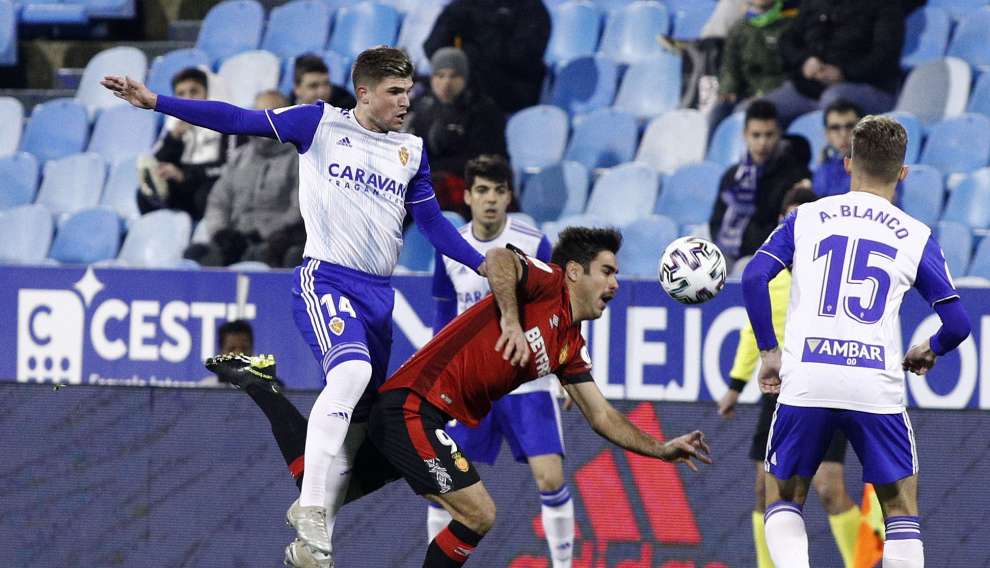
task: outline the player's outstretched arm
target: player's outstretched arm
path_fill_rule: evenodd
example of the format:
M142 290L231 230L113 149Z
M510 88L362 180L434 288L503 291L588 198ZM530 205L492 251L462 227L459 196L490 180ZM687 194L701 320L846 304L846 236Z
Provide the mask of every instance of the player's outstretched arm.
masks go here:
M713 463L706 454L710 453L702 432L696 431L673 439L665 443L647 434L609 404L593 381L586 381L565 385L565 389L585 416L592 428L600 435L618 446L635 453L664 460L673 463L684 462L692 471L697 471L697 467L691 460L696 459L700 462L708 464Z
M491 248L486 255L485 262L488 272L489 285L501 314L500 324L502 333L494 349L503 352L503 359L508 360L514 365L525 366L529 360L529 348L520 321L517 291L517 285L523 274L522 262L516 254L505 248Z
M100 84L113 92L115 96L126 101L139 108L148 109L154 109L157 102L158 96L150 91L143 83L132 79L128 76L123 77L113 76L105 76Z

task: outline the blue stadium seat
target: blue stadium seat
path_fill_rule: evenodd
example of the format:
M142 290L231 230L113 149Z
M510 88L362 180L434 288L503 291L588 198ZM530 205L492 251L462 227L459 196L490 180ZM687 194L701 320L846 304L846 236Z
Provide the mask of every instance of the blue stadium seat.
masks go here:
M672 20L672 37L677 40L691 40L699 38L703 27L715 10L716 2L709 0L691 0L686 2L678 2L676 7L671 6Z
M338 12L328 48L352 60L364 50L379 45L394 45L399 24L399 15L394 7L371 2L364 2L342 9Z
M976 252L971 261L967 275L971 276L975 276L990 280L990 239L983 238L977 246Z
M568 227L578 227L603 228L611 226L611 223L593 214L582 214L571 216L563 217L556 221L551 221L544 223L541 229L553 246L557 244L559 233Z
M137 203L137 195L139 182L137 175L136 156L121 159L113 163L103 192L99 204L109 208L129 226L141 215Z
M895 119L904 127L908 137L908 142L905 154L904 164L915 164L920 156L923 139L923 130L920 122L917 117L910 113L902 111L895 111L886 114Z
M599 55L577 58L562 65L556 72L550 98L550 103L563 109L573 116L590 112L611 105L615 95L618 78L618 73L615 63L607 57Z
M61 263L80 264L88 264L116 257L120 247L121 237L121 224L115 212L107 208L99 207L79 211L60 223L48 256Z
M951 275L961 276L966 274L971 260L973 243L972 233L969 227L961 223L945 221L938 224L938 241L941 243L947 266ZM951 242L951 246L945 245Z
M720 165L725 169L740 162L746 150L745 141L743 135L745 120L745 112L736 112L723 120L716 128L709 145L706 160Z
M566 113L558 107L547 105L538 105L518 112L511 116L506 125L506 141L511 162L515 171L520 172L526 171L533 173L541 168L555 164L561 161L568 138L568 118Z
M157 57L152 61L146 85L152 92L160 94L173 95L172 79L178 72L188 68L208 68L212 65L209 56L201 50L196 48L187 48L175 50Z
M405 231L403 235L403 245L397 264L413 272L424 272L432 269L435 256L435 252L434 248L426 238L418 229L417 225L411 224Z
M589 174L584 166L575 162L564 162L544 168L527 180L521 199L521 209L532 216L538 225L564 217L578 214L583 211L587 197Z
M443 6L440 2L428 2L425 6L421 6L407 13L403 20L396 42L396 46L408 54L414 64L418 75L431 75L430 62L423 48L423 44L431 32Z
M703 162L705 155L708 138L708 121L706 116L696 109L678 109L667 113L652 120L647 127L634 160L651 165L662 173L671 173L683 166Z
M51 212L43 205L35 204L27 204L0 212L0 264L40 264L47 254L51 243L54 223Z
M635 0L593 0L594 3L603 14L607 14L611 12L625 7L633 3Z
M809 169L816 170L820 162L822 155L822 151L827 143L825 135L824 118L824 112L820 110L816 110L800 116L791 123L787 130L788 134L795 134L800 135L807 139L811 147L812 153L811 159L809 163Z
M966 15L957 27L947 50L946 55L960 58L967 62L976 70L983 71L990 67L990 18L990 6L985 6Z
M188 247L192 228L192 221L188 214L182 211L175 211L162 209L148 213L138 218L131 227L121 248L117 263L126 266L156 268L172 267L181 263L184 250Z
M351 77L352 60L343 55L331 50L327 50L321 55L330 72L330 76L331 80L334 85L343 86L353 94L354 89Z
M982 230L990 228L990 168L982 168L969 174L952 190L943 212L941 220L945 222L957 222L975 230ZM943 241L943 245L949 244Z
M241 52L257 49L261 41L264 19L264 9L258 0L226 0L210 9L202 23L195 47L205 52L210 58L214 68L222 61Z
M611 108L604 108L575 119L573 132L563 159L580 163L590 170L612 167L622 163L631 161L636 150L638 131L635 118L625 112Z
M155 143L158 126L158 116L153 112L128 105L106 110L100 114L96 122L87 151L100 154L109 165L123 158L132 157L149 150Z
M271 267L266 263L259 261L241 261L227 266L226 269L230 271L247 272L266 272L271 270Z
M78 3L84 5L88 18L127 19L131 19L135 17L136 13L136 0L73 0L73 3Z
M905 39L900 62L902 69L906 71L912 69L922 63L940 58L944 55L948 43L951 27L950 17L946 11L940 8L932 6L923 6L913 11L907 18L905 24Z
M554 65L580 57L592 55L597 49L601 25L601 13L589 0L572 0L555 6L550 12L552 23L552 30L544 58L548 64Z
M639 219L623 228L623 244L618 253L619 268L622 275L642 278L657 277L659 269L659 260L664 250L670 243L678 238L678 226L676 221L667 217L659 215L652 215Z
M21 150L31 153L41 162L56 159L83 151L88 140L89 126L87 111L85 106L73 99L63 98L51 100L35 106L21 141Z
M650 54L663 51L657 37L667 35L669 28L669 14L665 6L657 2L638 1L609 13L599 47L599 52L620 64L630 64L640 61Z
M586 211L599 217L606 222L620 226L625 226L638 219L649 215L654 209L659 187L659 175L655 169L645 164L633 162L620 165L607 171L596 181L588 200Z
M223 62L217 74L224 82L228 88L232 104L246 108L254 108L255 99L259 93L278 89L282 70L282 62L272 53L262 50L253 50L236 54Z
M942 174L933 167L919 164L910 166L908 175L903 183L902 208L909 215L931 227L936 225L940 217L944 192L944 188Z
M921 154L920 163L933 166L945 175L956 173L967 173L986 166L990 160L990 118L979 114L967 113L961 116L936 123L930 127L928 137Z
M463 216L456 212L452 211L443 211L442 214L456 229L466 224L467 222Z
M17 35L17 17L16 8L13 2L9 0L0 0L0 66L11 66L16 65L18 52Z
M629 66L624 75L615 100L615 107L630 113L641 121L649 120L679 107L681 100L682 65L680 56L667 53L654 53Z
M0 97L0 156L10 155L16 152L21 140L23 129L24 109L22 104L18 99L11 97Z
M990 117L990 73L984 73L979 76L971 93L967 110L968 112L981 114Z
M56 0L47 1L43 0L39 3L32 2L21 5L19 21L28 24L54 25L59 24L86 24L89 19L86 12L86 7L79 3L61 3Z
M19 152L14 154L0 157L0 211L33 202L37 191L39 178L39 167L37 159L31 154L24 152Z
M94 118L99 111L116 106L129 105L126 101L116 97L111 91L100 84L106 75L128 76L137 81L144 82L148 65L147 59L143 52L134 47L120 46L105 50L99 53L89 61L85 68L78 88L75 95L75 99L87 107L90 119Z
M958 20L964 17L970 13L987 5L987 0L928 0L927 6L940 8L946 11L953 20Z
M725 169L720 165L709 162L685 166L662 178L661 190L653 213L672 218L680 225L708 223L718 194L720 181Z
M44 205L58 218L84 209L95 207L98 203L102 193L106 177L106 167L102 158L96 153L80 153L47 162L43 168L43 179L37 196L36 203Z
M325 48L330 31L332 14L329 7L321 0L294 0L271 9L267 29L260 48L273 53L280 58L296 57L308 53L319 53Z
M894 110L909 112L914 115L926 126L943 119L959 116L965 111L969 95L972 72L968 63L960 59L952 57L945 57L923 63L911 71L901 90Z

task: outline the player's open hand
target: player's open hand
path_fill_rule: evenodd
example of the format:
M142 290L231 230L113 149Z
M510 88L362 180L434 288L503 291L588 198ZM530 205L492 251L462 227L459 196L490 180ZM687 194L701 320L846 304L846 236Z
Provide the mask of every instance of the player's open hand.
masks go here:
M664 444L662 459L667 462L672 463L677 463L684 462L692 471L698 471L697 466L691 461L692 457L702 463L711 464L712 460L705 454L710 454L709 446L704 442L704 434L700 431L693 431L695 432L680 436L669 441Z
M502 328L502 333L495 346L495 350L502 352L503 359L510 361L510 365L523 367L527 365L529 361L529 347L522 329L518 323L514 324L507 324L503 317Z
M773 349L760 351L761 359L761 367L758 378L760 386L761 392L765 394L779 394L781 381L779 374L781 366L781 355L779 347L774 347Z
M99 83L113 92L115 96L128 102L137 107L145 109L154 109L157 102L157 95L153 93L142 83L134 80L129 77L105 76L104 80Z
M925 375L935 364L937 357L930 347L930 341L927 340L922 343L912 346L905 356L902 362L902 369L913 373L917 375Z

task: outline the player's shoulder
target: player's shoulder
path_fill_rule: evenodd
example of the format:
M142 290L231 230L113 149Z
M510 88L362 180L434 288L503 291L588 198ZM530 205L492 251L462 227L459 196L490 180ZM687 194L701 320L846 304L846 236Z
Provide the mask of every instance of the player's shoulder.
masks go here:
M537 254L539 246L545 236L539 229L525 222L513 217L509 217L505 233L505 240L521 248L527 255L534 256Z

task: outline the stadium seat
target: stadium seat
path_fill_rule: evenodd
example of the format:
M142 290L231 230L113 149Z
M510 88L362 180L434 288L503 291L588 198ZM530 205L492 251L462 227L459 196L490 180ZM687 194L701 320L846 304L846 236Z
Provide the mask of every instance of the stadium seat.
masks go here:
M559 233L568 227L604 228L612 225L610 223L593 214L581 214L572 216L564 217L556 221L552 221L544 223L541 229L553 246L557 243Z
M990 280L990 239L984 237L977 246L976 252L973 256L969 267L967 275L979 277Z
M323 52L322 57L330 72L330 76L331 80L334 85L343 86L353 94L354 89L351 77L352 61L346 57L332 50Z
M681 100L682 65L680 56L667 53L655 53L631 65L624 75L615 100L615 107L630 113L641 121L647 121L679 107Z
M112 164L105 188L100 199L100 205L110 208L129 226L141 215L137 203L138 179L137 175L136 156L121 159Z
M948 13L943 9L932 6L924 6L915 10L906 18L905 27L905 39L900 61L901 67L904 71L908 71L925 62L941 58L945 53L951 29L951 22Z
M84 209L95 207L98 203L102 193L106 177L106 167L102 158L96 153L80 153L47 162L43 168L43 179L35 203L45 205L58 219Z
M54 0L50 2L44 1L40 3L33 2L21 5L18 21L27 24L40 24L44 25L73 24L83 25L88 23L89 19L86 12L86 7L80 3L61 3Z
M399 24L399 15L394 7L370 2L363 2L356 5L342 9L338 12L334 29L327 49L337 52L353 61L363 50L379 45L394 45Z
M635 118L625 112L611 108L603 108L576 119L572 135L563 159L580 163L590 170L612 167L625 162L631 161L636 150L638 131Z
M85 106L73 99L64 98L51 100L35 106L24 132L21 142L21 150L31 153L41 162L60 158L83 151L88 140L89 128L88 116Z
M634 0L593 0L594 3L603 14L607 14L613 11L626 7L634 2Z
M201 50L196 48L187 48L175 50L155 58L151 64L146 85L153 92L159 94L173 95L172 79L178 72L187 68L209 68L211 63L209 56Z
M237 54L222 63L217 75L225 82L229 91L232 104L246 108L254 108L255 100L258 94L266 91L278 89L282 63L273 53L261 50L254 50Z
M665 249L670 243L678 238L678 226L676 221L667 217L659 215L649 215L626 226L623 230L623 244L618 253L619 267L622 275L643 278L655 278L659 270L659 259Z
M895 111L886 114L895 119L904 127L908 137L908 142L905 154L904 164L915 164L920 156L923 139L923 130L920 122L917 117L910 113L901 111Z
M723 120L716 128L708 149L706 160L720 165L725 169L740 162L746 151L745 141L743 135L745 120L745 112L736 112Z
M466 224L467 222L463 216L456 212L452 211L443 211L442 214L456 229Z
M111 91L100 84L106 75L114 75L122 77L127 76L139 82L144 82L148 65L147 59L143 52L134 47L121 46L104 50L91 59L85 68L78 88L75 95L76 100L86 106L89 113L89 118L93 119L99 111L116 106L130 104L122 99L116 97Z
M506 139L508 151L513 168L517 172L524 172L534 173L540 169L561 162L568 139L568 115L558 107L547 105L538 105L518 112L511 116L506 125Z
M88 264L107 259L115 258L120 247L121 237L121 224L115 212L109 208L98 207L77 212L59 224L57 232L48 254L49 257L61 263Z
M239 53L257 49L261 41L264 19L264 9L258 0L227 0L212 7L203 20L195 47L205 52L209 56L214 69L221 62Z
M54 224L51 213L44 205L34 204L27 204L0 212L0 264L40 264L47 255L51 243Z
M259 261L241 261L227 266L226 269L231 271L248 272L266 272L271 270L271 267L266 263Z
M188 247L193 222L186 212L162 209L148 213L138 218L131 227L121 248L117 263L125 266L155 268L163 268L178 265L181 261L184 250Z
M702 29L714 11L717 2L709 0L691 0L684 2L678 2L676 7L671 6L672 24L672 37L676 40L691 40L699 38Z
M329 7L321 0L292 0L292 1L273 8L269 16L267 29L259 49L268 51L283 59L310 53L320 53L325 48L330 31L332 14Z
M11 66L16 65L18 53L17 32L17 8L11 0L0 0L0 66Z
M411 271L418 272L424 272L432 269L435 256L434 248L414 223L407 227L403 235L403 243L402 248L398 262L399 265Z
M554 65L574 59L594 54L597 48L601 25L601 15L598 9L588 0L572 0L558 5L551 9L552 30L544 58L548 64Z
M669 16L667 8L658 2L638 1L609 13L599 47L599 52L620 64L631 64L639 61L654 53L663 51L657 37L667 35L669 28Z
M647 164L632 162L620 165L607 171L596 181L588 200L586 211L600 218L604 221L619 226L625 226L640 218L650 215L654 208L659 187L659 173Z
M0 156L10 155L17 151L22 136L24 117L24 109L22 104L18 99L11 97L0 97Z
M24 152L19 152L11 155L0 157L0 211L33 202L38 188L39 172L38 160L31 154Z
M725 170L722 166L709 162L685 166L668 175L664 175L661 182L661 190L653 213L674 219L680 226L692 224L708 223L717 198L721 178Z
M973 243L972 232L966 225L956 222L941 222L938 226L938 240L942 245L943 251L950 274L961 276L966 274L971 260ZM945 243L951 243L951 246L946 246Z
M990 118L979 114L967 113L961 116L936 123L930 127L928 137L921 154L920 163L933 166L944 174L965 173L987 166L990 161Z
M708 138L708 118L698 110L690 109L679 109L667 113L652 120L646 129L634 160L654 166L660 173L671 173L682 166L703 162Z
M967 112L976 113L990 117L990 73L982 73L977 80L970 96Z
M904 212L931 227L936 226L941 213L944 190L942 174L931 166L917 164L910 166L908 175L903 183L902 208Z
M587 194L589 178L588 170L581 164L574 162L563 162L542 169L528 180L522 194L521 203L522 210L531 215L539 225L549 221L554 221L560 218L579 214L584 210Z
M563 109L573 116L590 112L611 105L615 95L618 78L618 73L615 63L607 57L598 55L577 58L562 65L556 73L550 96L550 103Z
M103 18L112 19L131 19L135 17L136 13L136 0L73 0L73 3L78 3L84 5L87 17L97 19Z
M443 6L438 2L431 2L407 13L403 20L396 42L396 46L408 54L414 64L418 75L431 75L430 62L423 48L423 44L431 32Z
M990 6L985 6L967 14L957 26L946 52L948 56L957 57L967 62L977 71L986 71L990 65L990 20Z
M945 222L955 222L960 223L974 230L982 230L990 228L990 168L982 168L971 173L963 178L957 186L952 190L943 212L941 220ZM946 246L952 242L950 241L941 243Z
M813 171L817 169L822 157L822 151L827 143L825 135L824 118L824 112L820 110L816 110L800 116L791 123L787 130L789 134L801 135L808 141L811 148L811 159L809 163L809 168Z
M969 64L959 58L945 57L923 63L912 70L905 81L894 110L909 112L918 118L926 126L943 119L957 117L965 111L969 95L971 79L971 70Z
M971 12L986 6L987 0L928 0L927 6L940 8L946 11L953 20L958 20L963 18Z
M155 143L158 126L158 116L154 112L128 105L105 110L97 119L87 151L101 155L106 163L112 164L123 158L132 157L149 150Z

